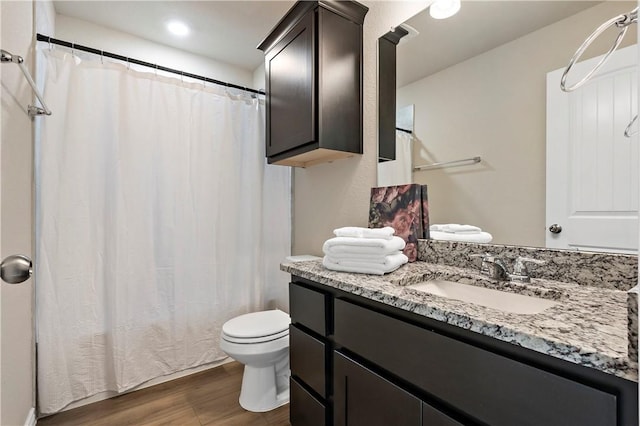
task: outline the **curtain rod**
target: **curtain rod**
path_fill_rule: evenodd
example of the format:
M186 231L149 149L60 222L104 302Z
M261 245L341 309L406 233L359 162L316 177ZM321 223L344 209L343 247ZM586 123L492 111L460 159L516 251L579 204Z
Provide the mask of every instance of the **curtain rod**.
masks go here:
M182 71L135 59L121 55L93 48L46 36L39 33L37 35L37 41L47 42L51 44L59 45L73 49L91 53L98 55L115 59L129 63L138 65L187 77L241 90L244 91L261 95L265 95L265 92L254 89L225 82Z

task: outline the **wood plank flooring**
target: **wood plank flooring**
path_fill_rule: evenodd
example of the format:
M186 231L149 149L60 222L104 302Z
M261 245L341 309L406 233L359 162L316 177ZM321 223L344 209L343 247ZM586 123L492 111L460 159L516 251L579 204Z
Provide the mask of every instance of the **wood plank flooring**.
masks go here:
M289 426L289 404L267 413L252 413L241 408L238 402L242 379L243 365L236 362L232 362L215 368L178 379L43 418L38 420L37 426L78 425L113 426L127 425L146 426L175 425L188 426L216 425L225 426Z

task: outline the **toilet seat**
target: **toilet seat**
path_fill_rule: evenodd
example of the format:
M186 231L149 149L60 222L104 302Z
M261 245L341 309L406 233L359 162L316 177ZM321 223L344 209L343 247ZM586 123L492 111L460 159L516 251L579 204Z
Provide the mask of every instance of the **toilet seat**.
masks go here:
M290 317L281 310L274 310L251 313L239 316L228 321L222 326L222 338L228 342L244 344L251 344L267 342L288 336L288 332L290 321Z
M221 337L226 341L231 343L246 344L254 344L263 343L289 336L288 329L272 335L249 338L239 338L227 335L223 332Z

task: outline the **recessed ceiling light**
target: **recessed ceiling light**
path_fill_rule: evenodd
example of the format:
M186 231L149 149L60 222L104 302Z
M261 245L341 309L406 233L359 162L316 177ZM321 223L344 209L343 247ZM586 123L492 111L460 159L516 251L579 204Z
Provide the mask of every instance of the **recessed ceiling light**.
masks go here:
M189 34L190 30L188 26L182 22L177 20L174 20L167 22L166 26L170 33L174 34L174 35L183 37Z
M460 0L435 0L429 7L431 17L435 19L443 19L448 18L456 14L460 10L461 4Z

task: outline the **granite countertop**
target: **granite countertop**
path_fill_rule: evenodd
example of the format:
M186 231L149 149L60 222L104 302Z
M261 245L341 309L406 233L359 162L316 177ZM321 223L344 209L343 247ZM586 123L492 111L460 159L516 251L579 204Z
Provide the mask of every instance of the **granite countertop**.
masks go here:
M494 281L474 270L419 261L405 265L393 273L382 276L337 272L323 268L321 260L281 264L280 270L341 290L507 342L637 382L638 378L638 365L627 356L627 291L599 288L544 279L533 279L527 284ZM425 293L405 287L410 284L438 278L555 300L560 303L536 314L516 314Z

